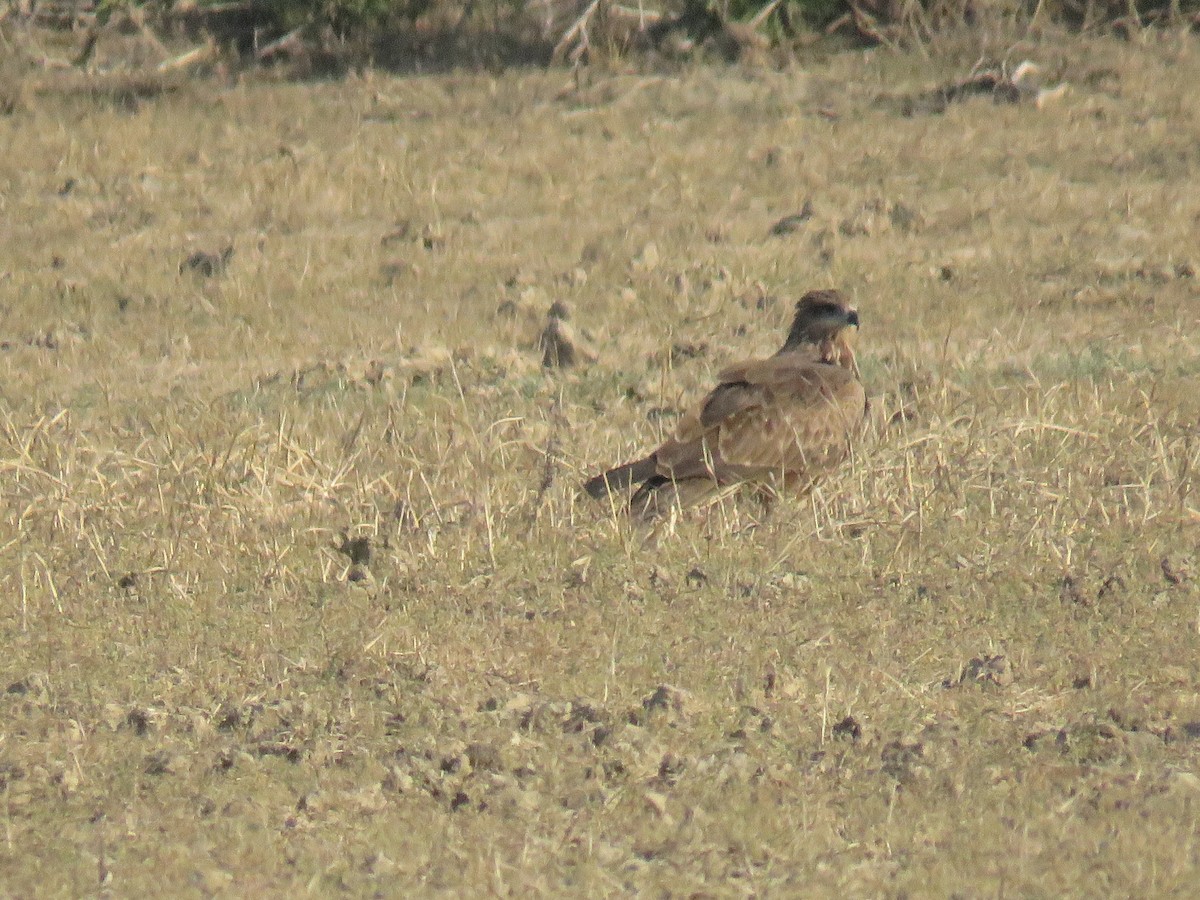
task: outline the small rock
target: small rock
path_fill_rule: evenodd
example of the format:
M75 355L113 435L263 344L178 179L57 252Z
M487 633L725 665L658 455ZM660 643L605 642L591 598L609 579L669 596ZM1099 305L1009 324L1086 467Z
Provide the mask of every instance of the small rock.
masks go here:
M776 222L771 228L769 234L776 237L785 236L799 230L802 225L814 216L814 210L811 200L806 199L799 212L785 216Z
M572 287L578 287L587 283L588 277L587 271L581 267L576 267L560 275L560 281Z
M660 257L657 245L653 242L649 242L643 248L640 254L633 261L633 266L638 269L646 271L652 270L658 265Z
M465 752L472 769L477 770L498 771L504 768L502 754L494 745L480 742L476 742L468 745Z
M1191 772L1178 771L1171 773L1168 777L1168 784L1172 791L1185 794L1189 796L1200 796L1200 777Z
M723 243L728 240L730 232L728 226L723 223L716 223L706 228L704 237L709 243L718 244Z
M558 301L549 310L544 328L539 336L537 344L542 353L542 365L546 368L568 368L584 363L595 363L598 357L594 350L580 337L564 318L568 312L565 305Z
M380 240L381 247L396 243L411 240L413 236L413 226L410 220L400 220L392 230L383 236Z

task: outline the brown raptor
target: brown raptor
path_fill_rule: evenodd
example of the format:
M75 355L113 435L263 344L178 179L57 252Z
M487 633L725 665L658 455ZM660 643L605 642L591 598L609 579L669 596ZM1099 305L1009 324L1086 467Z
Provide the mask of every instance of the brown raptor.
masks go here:
M628 510L637 517L652 519L676 506L694 506L719 495L724 488L742 483L757 484L769 497L781 489L806 493L820 477L845 459L866 415L866 396L850 340L851 331L859 327L858 313L837 290L818 290L807 292L797 304L795 315L783 347L771 357L738 363L720 372L719 383L696 408L683 417L675 436L641 459L620 465L588 480L583 487L594 498L632 491Z

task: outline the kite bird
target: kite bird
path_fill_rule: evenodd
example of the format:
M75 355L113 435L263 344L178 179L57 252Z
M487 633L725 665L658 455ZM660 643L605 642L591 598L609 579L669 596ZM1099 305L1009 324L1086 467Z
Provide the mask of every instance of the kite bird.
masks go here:
M629 512L650 521L676 507L695 506L723 495L724 489L744 483L756 484L766 501L782 489L806 494L818 479L845 459L865 417L867 404L850 338L859 325L858 313L837 290L819 290L806 293L796 306L795 316L783 347L774 356L734 364L720 373L720 382L695 409L683 417L675 436L644 458L621 465L588 480L583 487L594 498L631 492Z

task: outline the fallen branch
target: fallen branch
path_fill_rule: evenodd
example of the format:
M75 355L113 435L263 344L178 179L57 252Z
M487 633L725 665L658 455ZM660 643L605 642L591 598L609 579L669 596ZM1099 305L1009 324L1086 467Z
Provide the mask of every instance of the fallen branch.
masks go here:
M747 24L751 29L757 29L775 10L783 0L770 0L772 1L762 8Z
M192 65L206 61L215 55L217 49L213 43L209 42L203 45L196 47L177 56L164 60L157 65L155 71L159 73L163 73L185 68Z
M301 49L303 44L300 36L306 26L302 25L261 47L255 52L255 59L261 62L275 55Z
M577 35L581 34L585 46L587 42L586 29L588 22L600 4L602 0L593 0L586 9L562 36L553 49L551 56L552 62L558 62Z
M615 18L632 19L638 19L640 30L645 30L646 25L652 25L664 19L664 14L657 11L614 4L609 7L608 13ZM781 0L775 0L776 4Z

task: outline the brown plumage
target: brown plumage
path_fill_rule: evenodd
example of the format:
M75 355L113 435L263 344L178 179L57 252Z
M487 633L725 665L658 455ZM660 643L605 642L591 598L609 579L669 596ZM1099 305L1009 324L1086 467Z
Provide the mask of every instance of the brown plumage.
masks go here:
M653 518L676 506L687 507L712 499L726 487L747 482L759 485L769 497L781 489L808 492L819 477L844 460L866 414L866 399L849 336L858 326L858 314L836 290L809 291L797 304L795 316L783 347L774 356L735 364L720 372L720 383L680 423L676 435L646 457L612 469L585 482L585 491L596 498L633 489L628 510L641 518Z

